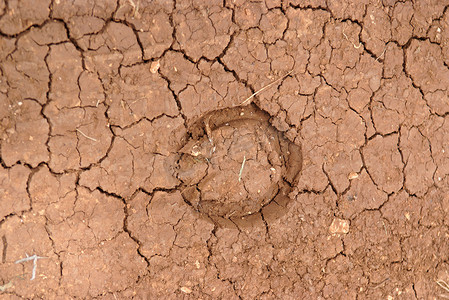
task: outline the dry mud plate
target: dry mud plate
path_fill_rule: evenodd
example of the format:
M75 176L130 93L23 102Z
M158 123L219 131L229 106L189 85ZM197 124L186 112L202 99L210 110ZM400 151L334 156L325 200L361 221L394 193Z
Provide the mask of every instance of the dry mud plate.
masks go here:
M0 0L0 299L449 299L449 0L381 1L268 0L264 1L74 0Z

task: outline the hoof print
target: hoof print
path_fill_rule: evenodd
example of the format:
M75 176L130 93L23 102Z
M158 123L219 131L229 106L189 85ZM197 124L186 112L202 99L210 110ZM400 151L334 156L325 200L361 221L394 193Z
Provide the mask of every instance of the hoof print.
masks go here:
M219 218L231 219L242 218L258 213L273 201L285 203L285 199L277 199L287 197L292 185L294 185L302 166L302 160L301 147L289 141L269 123L269 115L259 109L254 105L224 109L211 112L199 119L189 130L192 137L180 151L181 156L177 168L177 176L182 182L182 194L185 200L196 210L214 219Z

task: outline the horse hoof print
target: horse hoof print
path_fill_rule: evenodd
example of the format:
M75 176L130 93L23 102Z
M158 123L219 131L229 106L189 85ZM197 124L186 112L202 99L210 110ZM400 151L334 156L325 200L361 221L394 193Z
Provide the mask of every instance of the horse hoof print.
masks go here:
M191 205L194 209L212 218L223 218L227 219L242 218L259 212L273 201L281 197L285 197L298 178L302 165L301 147L287 140L282 133L269 124L269 115L252 104L248 106L222 109L208 113L193 124L189 130L191 137L180 151L180 157L177 168L177 176L182 182L181 190L185 201Z

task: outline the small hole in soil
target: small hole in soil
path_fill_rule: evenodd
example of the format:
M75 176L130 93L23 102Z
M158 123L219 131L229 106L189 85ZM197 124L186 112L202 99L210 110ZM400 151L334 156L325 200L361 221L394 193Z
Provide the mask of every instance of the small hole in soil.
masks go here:
M195 210L214 218L242 218L259 212L277 197L287 197L288 191L297 178L302 166L301 148L284 138L283 134L269 124L269 115L262 111L254 105L218 110L207 114L191 126L190 131L192 137L180 151L181 155L177 168L177 176L182 182L182 194L186 202L190 204ZM280 199L275 201L285 203L285 199Z

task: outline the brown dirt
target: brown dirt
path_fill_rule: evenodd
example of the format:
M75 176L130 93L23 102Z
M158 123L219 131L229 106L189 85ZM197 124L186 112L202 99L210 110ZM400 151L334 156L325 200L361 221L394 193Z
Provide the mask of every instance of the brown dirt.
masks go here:
M11 0L0 3L0 298L93 299L440 299L449 295L436 281L449 282L449 0L388 1L295 1L181 1L105 0L101 1ZM32 281L33 261L14 263L28 255L44 257L36 260L36 276ZM242 105L246 98L275 80L274 84Z

